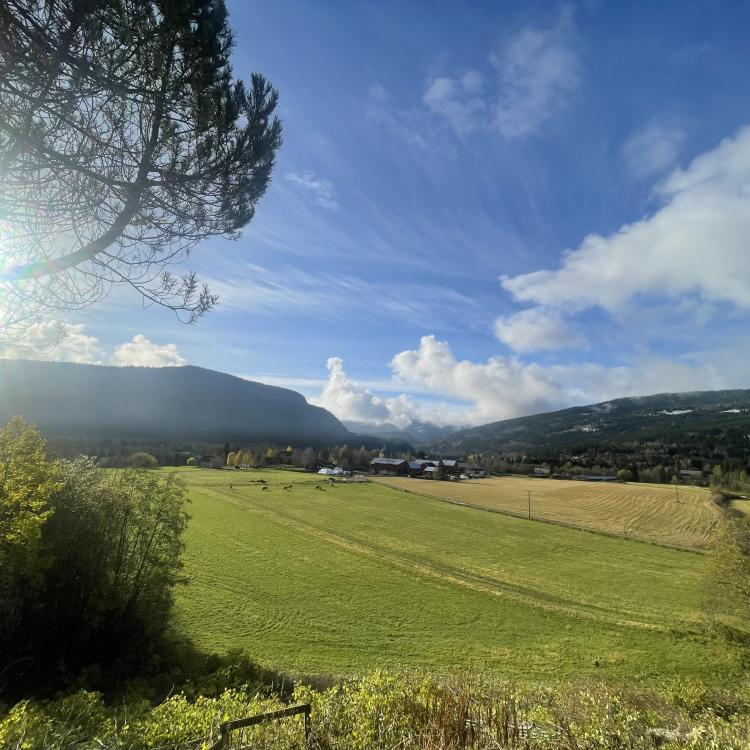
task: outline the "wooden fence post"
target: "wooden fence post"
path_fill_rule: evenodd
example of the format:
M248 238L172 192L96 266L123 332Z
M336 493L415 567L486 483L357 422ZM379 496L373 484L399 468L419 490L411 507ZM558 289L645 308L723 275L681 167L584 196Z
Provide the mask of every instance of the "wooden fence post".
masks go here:
M311 735L310 704L301 704L246 718L225 722L220 725L220 737L210 750L229 750L230 744L230 735L232 731L260 724L269 721L278 720L303 713L304 744L306 749Z

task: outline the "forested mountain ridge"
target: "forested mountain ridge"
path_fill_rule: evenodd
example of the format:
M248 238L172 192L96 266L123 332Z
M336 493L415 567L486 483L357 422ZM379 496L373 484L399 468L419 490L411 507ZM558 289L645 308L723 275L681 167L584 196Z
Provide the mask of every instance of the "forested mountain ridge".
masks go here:
M325 409L308 404L304 397L295 391L246 380L230 375L193 366L175 367L118 367L67 363L0 359L0 421L4 422L17 413L50 434L78 437L144 438L214 442L259 440L318 445L323 443L360 444L361 437L349 432L339 420Z
M431 449L447 455L493 451L498 453L529 452L537 454L564 450L575 451L592 445L601 446L663 444L687 448L694 446L707 451L718 448L742 454L750 454L750 390L722 390L658 394L649 396L621 398L595 404L500 421L458 431L429 445Z

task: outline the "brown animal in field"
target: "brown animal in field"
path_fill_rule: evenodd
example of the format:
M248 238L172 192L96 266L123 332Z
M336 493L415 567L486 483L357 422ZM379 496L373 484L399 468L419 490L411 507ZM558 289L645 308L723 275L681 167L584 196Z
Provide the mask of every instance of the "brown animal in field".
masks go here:
M266 486L265 485L261 488L263 491L267 491L269 490L268 486Z

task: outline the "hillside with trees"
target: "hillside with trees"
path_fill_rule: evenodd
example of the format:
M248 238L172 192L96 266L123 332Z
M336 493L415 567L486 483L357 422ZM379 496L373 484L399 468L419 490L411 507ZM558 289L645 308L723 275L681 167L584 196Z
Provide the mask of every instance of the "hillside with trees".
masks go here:
M681 468L708 468L720 463L727 471L744 468L750 458L750 390L725 390L661 394L643 397L622 398L596 404L501 421L458 431L428 446L431 451L446 455L481 455L486 458L504 456L511 459L531 458L558 464L577 459L612 466L635 464L646 466L681 464Z
M10 360L0 360L0 421L6 421L16 414L22 414L50 435L71 437L168 440L212 443L262 441L308 445L335 444L361 444L361 439L350 432L327 410L309 404L300 393L192 366L159 368L113 367L66 363Z

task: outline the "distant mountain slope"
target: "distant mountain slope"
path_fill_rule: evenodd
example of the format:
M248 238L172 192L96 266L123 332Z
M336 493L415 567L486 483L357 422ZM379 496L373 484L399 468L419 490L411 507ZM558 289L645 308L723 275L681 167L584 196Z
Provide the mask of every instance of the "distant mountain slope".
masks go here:
M414 445L429 443L442 439L459 429L457 426L440 426L428 421L414 421L404 428L400 428L394 424L389 423L379 424L359 421L345 420L344 423L347 428L355 432L380 437L391 440L402 440Z
M70 436L164 439L213 442L262 440L305 444L340 443L360 444L362 438L351 433L327 410L310 405L300 393L192 366L156 368L116 367L50 362L0 360L0 421L4 422L18 412L51 434Z
M750 444L750 390L726 390L660 394L643 397L622 398L597 404L496 422L455 432L443 439L433 443L430 447L445 454L461 454L482 451L508 452L548 450L576 446L654 442L684 444L711 438L729 439Z

